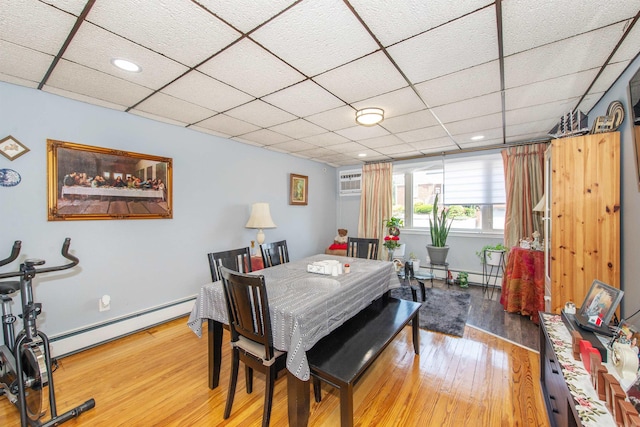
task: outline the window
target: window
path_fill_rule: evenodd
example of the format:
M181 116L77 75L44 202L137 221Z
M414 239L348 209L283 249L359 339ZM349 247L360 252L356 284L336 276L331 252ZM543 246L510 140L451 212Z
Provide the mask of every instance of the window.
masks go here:
M453 221L452 230L490 232L503 230L506 205L503 165L501 154L497 151L489 153L427 160L417 163L394 165L393 184L393 215L402 218L407 228L428 228L436 194L439 194L439 205L446 206Z

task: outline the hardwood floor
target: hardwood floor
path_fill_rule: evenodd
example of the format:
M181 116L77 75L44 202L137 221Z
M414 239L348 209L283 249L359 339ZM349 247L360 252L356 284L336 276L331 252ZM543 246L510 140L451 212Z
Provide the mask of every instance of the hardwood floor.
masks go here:
M466 327L462 339L420 330L421 356L414 355L410 330L408 325L388 347L354 388L354 425L361 426L547 426L548 422L539 384L539 359L537 353L472 327ZM231 416L226 422L223 417L229 373L230 353L228 345L223 346L221 386L214 390L207 388L207 337L197 338L187 326L185 317L167 323L59 360L59 369L54 373L58 411L62 413L93 396L97 406L64 426L258 426L261 422L264 397L264 381L260 374L255 374L253 394L245 394L244 375L239 375L238 386ZM311 396L310 426L339 426L339 398L335 390L323 384L323 401L317 404ZM286 378L279 378L275 387L271 426L287 426ZM6 427L19 426L19 412L4 399L0 397L0 424ZM228 336L225 330L224 344L228 343Z

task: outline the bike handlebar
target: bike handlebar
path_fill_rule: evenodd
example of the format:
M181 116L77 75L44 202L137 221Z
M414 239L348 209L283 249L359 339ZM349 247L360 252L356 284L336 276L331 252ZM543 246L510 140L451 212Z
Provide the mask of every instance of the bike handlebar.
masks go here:
M10 263L15 260L18 256L21 248L21 241L15 241L10 255L7 259L0 260L0 266L2 266Z
M0 274L0 279L21 276L28 272L21 267L26 264L32 268L30 272L32 276L36 274L69 269L73 267L79 263L79 259L76 257L68 253L71 239L70 238L66 238L62 247L61 253L63 257L71 261L71 262L63 265L45 268L35 269L30 261L26 260L24 264L21 265L20 271ZM7 260L0 261L0 266L8 263L14 260L17 256L20 250L20 241L15 241L11 256L7 259L10 261L3 262ZM17 245L17 251L15 250Z

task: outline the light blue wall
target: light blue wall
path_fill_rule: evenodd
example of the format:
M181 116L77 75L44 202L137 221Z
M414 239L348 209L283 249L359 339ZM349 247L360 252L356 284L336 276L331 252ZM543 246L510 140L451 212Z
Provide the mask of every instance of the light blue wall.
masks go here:
M14 240L23 240L21 261L28 257L47 259L47 265L56 265L64 261L59 254L64 237L72 238L72 252L81 259L80 266L56 276L49 275L36 278L35 299L43 303L44 311L40 324L46 333L55 335L131 314L197 294L202 284L211 281L206 253L245 246L255 239L256 231L244 228L253 202L270 202L272 217L278 228L265 230L267 241L287 239L291 259L297 259L323 251L336 234L336 170L329 166L125 113L71 100L32 89L0 82L0 138L11 134L29 148L29 152L12 161L0 156L0 168L16 169L23 181L16 187L0 188L0 258L7 257ZM173 158L174 219L47 222L47 182L46 139L52 139ZM309 206L288 206L289 173L309 175ZM111 311L98 312L98 298L105 294L112 296Z
M621 215L622 219L621 230L621 259L622 263L621 278L621 287L625 292L622 302L622 316L630 316L640 308L640 264L637 259L640 252L640 200L632 129L633 122L628 90L628 83L640 67L640 57L637 57L618 80L593 109L589 113L589 121L591 126L596 117L605 115L610 103L617 100L623 103L625 114L625 118L619 129L621 141ZM640 314L630 320L636 324L640 324Z

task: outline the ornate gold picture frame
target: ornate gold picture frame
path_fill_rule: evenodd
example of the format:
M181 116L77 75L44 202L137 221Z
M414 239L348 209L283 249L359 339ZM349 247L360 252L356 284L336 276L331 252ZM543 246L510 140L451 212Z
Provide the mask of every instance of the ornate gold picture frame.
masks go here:
M172 219L172 159L163 157L47 139L48 197L48 221L69 220L142 219Z

